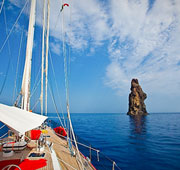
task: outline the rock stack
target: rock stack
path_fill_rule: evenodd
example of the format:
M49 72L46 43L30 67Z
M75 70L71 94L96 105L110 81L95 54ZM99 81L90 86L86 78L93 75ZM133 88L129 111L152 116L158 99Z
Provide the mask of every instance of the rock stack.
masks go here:
M127 114L130 115L146 115L148 114L146 110L146 106L144 102L144 101L147 97L146 93L144 93L141 87L138 82L138 79L132 79L131 84L131 93L129 95L129 110Z

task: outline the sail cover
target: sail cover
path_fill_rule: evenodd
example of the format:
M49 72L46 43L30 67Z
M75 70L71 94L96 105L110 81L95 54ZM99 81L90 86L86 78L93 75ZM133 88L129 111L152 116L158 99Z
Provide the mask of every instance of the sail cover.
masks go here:
M3 104L0 104L0 121L2 122L11 128L23 134L28 131L38 127L39 126L48 118L46 116L42 116L34 113L23 110L12 106L8 106Z

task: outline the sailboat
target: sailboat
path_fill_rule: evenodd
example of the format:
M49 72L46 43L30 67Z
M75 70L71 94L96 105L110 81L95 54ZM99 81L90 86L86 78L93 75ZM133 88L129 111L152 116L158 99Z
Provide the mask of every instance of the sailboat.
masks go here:
M35 170L35 169L42 170L69 170L73 169L80 170L96 170L96 169L91 162L91 158L85 156L79 151L78 146L71 121L69 106L68 92L67 88L67 113L69 129L61 127L57 127L55 130L48 125L47 108L47 98L48 64L49 35L49 22L50 0L47 0L47 5L45 5L46 0L44 2L42 47L41 86L41 93L40 97L41 105L41 114L33 113L30 107L30 96L31 74L32 54L34 37L36 0L31 0L31 5L29 18L29 22L27 42L25 63L20 94L21 101L19 106L17 99L14 106L8 106L0 103L0 120L3 124L0 128L1 131L5 126L9 128L8 132L0 136L0 168L3 170L17 169L22 170L28 169ZM45 77L45 113L43 112L44 80L44 73ZM98 156L99 150L89 147L90 151L95 150ZM46 44L45 41L45 23L47 24L46 27ZM115 163L113 160L112 169L115 169ZM45 15L45 6L47 6L47 15ZM63 7L68 4L63 4L61 11L62 13ZM44 46L46 47L45 54L44 53ZM1 12L4 2L4 0L1 7ZM47 20L45 21L45 16L47 16Z

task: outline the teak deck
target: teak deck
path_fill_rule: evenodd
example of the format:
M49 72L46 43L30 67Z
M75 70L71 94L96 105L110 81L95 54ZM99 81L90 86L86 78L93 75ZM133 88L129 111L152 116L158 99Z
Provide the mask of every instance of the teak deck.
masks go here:
M46 159L47 161L47 166L37 169L40 170L53 170L53 164L51 156L51 147L52 147L55 152L62 170L68 170L75 169L79 170L80 169L79 165L75 156L72 156L69 150L66 140L59 137L49 128L47 128L48 134L47 132L46 136L50 136L45 139L49 142L47 143L52 143L52 144L50 148L48 145L45 146L44 151L40 151L46 154L45 155L43 158ZM26 148L22 151L14 151L14 155L10 157L3 157L3 153L4 152L0 151L0 161L5 160L9 160L18 159L22 160L27 159L34 160L41 159L42 157L29 157L30 153L37 152L39 152L37 148L36 147L36 142L33 142L31 141ZM83 163L86 170L95 170L91 163L87 161L81 153L81 159Z

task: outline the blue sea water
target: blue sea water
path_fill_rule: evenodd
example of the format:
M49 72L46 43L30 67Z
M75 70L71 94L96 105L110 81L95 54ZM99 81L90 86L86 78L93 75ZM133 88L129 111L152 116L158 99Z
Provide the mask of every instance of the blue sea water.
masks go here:
M124 114L72 114L72 120L74 127L75 133L79 136L84 140L92 144L93 147L100 149L100 151L115 161L122 170L180 170L180 113L152 113L145 117L131 117ZM111 164L107 164L109 166L98 166L95 161L94 165L99 169L112 169ZM106 159L102 161L104 161L103 165L106 165Z
M97 155L96 151L91 151L93 165L99 170L112 170L112 163L110 159L114 160L119 167L123 170L180 170L180 113L152 113L147 116L143 117L130 117L125 114L115 114L71 114L72 121L75 133L76 133L78 141L91 146L100 150L100 154ZM84 155L89 157L89 149L79 145L80 150ZM55 122L58 122L58 120L54 118L50 118ZM4 134L2 130L0 130L0 135ZM56 114L52 114L48 116L53 116ZM99 163L97 159L99 155Z

